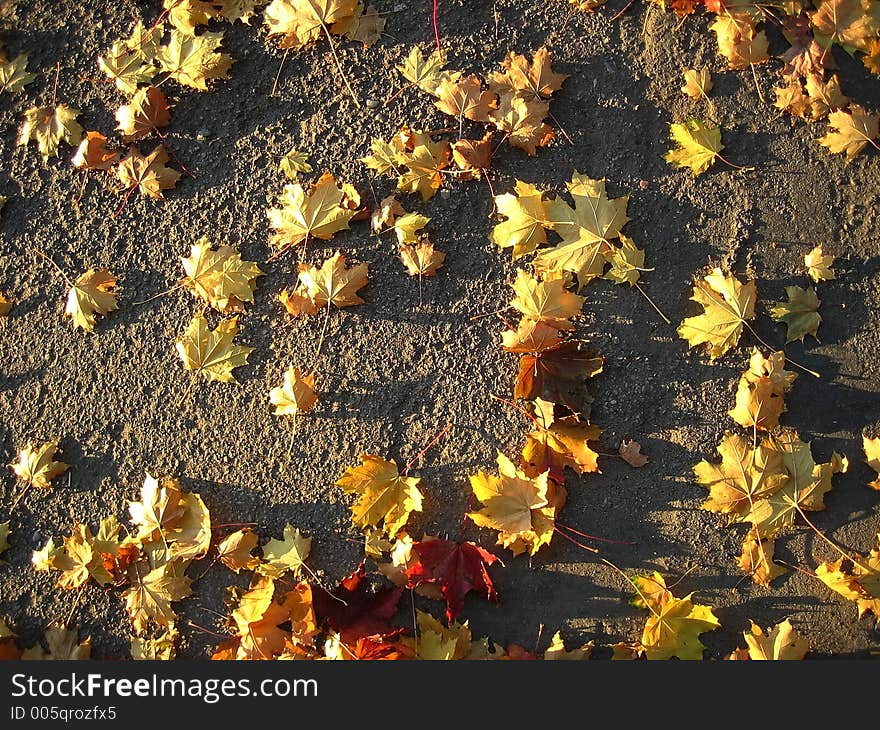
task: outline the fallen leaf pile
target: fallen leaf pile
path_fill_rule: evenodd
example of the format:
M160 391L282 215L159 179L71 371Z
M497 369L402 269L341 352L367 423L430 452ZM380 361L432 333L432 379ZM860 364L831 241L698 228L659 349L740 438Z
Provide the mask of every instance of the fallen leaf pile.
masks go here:
M313 539L291 523L275 538L253 523L213 524L207 502L176 478L147 476L126 517L84 515L30 553L33 571L50 574L59 592L100 589L123 604L130 621L130 653L133 659L175 659L183 625L178 605L198 592L201 579L213 568L244 577L239 588L230 583L213 660L454 660L588 660L597 652L619 659L703 659L701 636L722 626L712 607L697 602L658 572L626 571L601 558L634 595L632 607L647 614L639 638L603 646L592 641L569 649L558 631L543 652L475 636L462 614L471 600L502 601L494 576L506 567L487 541L523 562L552 551L557 535L593 555L591 536L561 521L573 478L600 473L600 457L642 468L651 460L631 438L600 452L603 429L591 420L590 380L602 374L606 360L579 336L597 279L636 289L666 324L672 324L642 287L646 253L626 231L630 195L613 192L620 184L573 171L563 191L517 179L500 195L492 188L493 158L507 145L534 157L566 135L549 108L568 76L554 70L545 45L526 56L510 51L495 70L483 75L448 68L439 42L429 54L414 46L396 68L406 82L385 104L404 94L449 118L441 131L395 122L392 136L372 138L362 162L385 187L382 197L313 167L320 154L291 147L271 164L284 186L268 192L268 261L249 260L246 248L194 234L188 256L175 252L177 284L153 299L178 291L191 309L180 322L174 349L189 379L189 396L207 380L231 385L255 377L247 325L258 305L257 283L277 260L296 258L284 287L271 292L281 326L315 326L316 353L309 367L285 357L268 366L262 408L289 420L292 449L300 417L324 418L335 375L317 366L331 316L353 318L370 299L370 262L341 232L366 237L406 276L418 277L420 307L424 277L446 276L447 254L432 243L445 234L417 207L454 193L455 183L483 179L492 195L490 244L510 251L516 267L501 311L500 350L519 358L509 400L493 393L494 400L524 419L521 447L512 457L498 450L495 467L471 473L458 535L417 534L417 526L439 508L432 480L415 472L418 462L453 423L408 464L390 454L364 453L334 480L335 497L345 500L364 558L351 574L331 586L312 556ZM695 464L691 486L709 491L701 508L721 517L743 539L737 567L764 589L786 572L774 550L800 526L815 530L837 553L833 562L818 559L814 576L829 589L880 620L880 546L863 556L835 545L811 521L850 462L837 452L818 464L811 444L782 422L799 376L787 365L818 376L760 338L753 323L760 314L785 327L785 344L817 336L822 319L816 287L839 277L834 256L817 245L791 268L812 284L785 286L786 299L759 308L757 280L716 266L693 282L691 311L676 330L682 341L708 354L709 364L742 354L742 337L757 341L740 372L728 414L737 428L720 434L716 457ZM80 126L80 111L51 96L25 109L17 145L36 145L45 166L66 143L82 180L81 199L89 181L112 185L122 196L118 216L134 193L160 201L190 172L172 149L173 106L187 90L207 91L228 77L234 61L223 49L218 23L264 24L268 42L287 53L325 42L345 87L360 107L336 50L344 38L371 47L384 31L386 18L360 0L164 0L155 24L136 23L129 37L116 40L96 61L116 99L114 136ZM701 9L715 16L709 27L729 68L743 71L772 61L763 22L777 22L786 41L775 106L828 127L819 143L851 160L878 138L878 117L843 95L829 49L836 45L880 74L880 25L874 5L858 0L818 0L814 7L729 5L712 0L650 0L650 6L688 16ZM671 123L666 162L700 176L725 157L708 67L675 71L686 104L705 106L705 116ZM85 333L113 327L126 282L98 264L70 279L51 255L32 249L67 280L63 316ZM64 439L17 443L18 455L9 465L19 490L0 529L0 555L18 544L12 514L19 504L62 488ZM91 659L91 638L56 619L46 626L43 642L26 649L0 617L0 659ZM811 648L787 619L766 629L753 622L723 655L731 660L800 660ZM9 59L0 48L0 92L26 96L35 75L24 52ZM864 461L880 475L880 438L863 436ZM445 622L411 604L408 592L441 604ZM595 11L603 0L568 0L572 11ZM15 301L0 294L0 318L9 315Z

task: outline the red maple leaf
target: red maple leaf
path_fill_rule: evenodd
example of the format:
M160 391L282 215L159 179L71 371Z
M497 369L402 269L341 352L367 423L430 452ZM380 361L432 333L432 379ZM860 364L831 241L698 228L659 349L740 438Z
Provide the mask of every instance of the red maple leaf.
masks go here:
M368 592L369 583L365 576L365 562L361 564L355 572L341 581L340 585L331 592L319 586L313 586L313 608L319 620L324 620L331 628L339 633L346 644L356 644L358 638L377 636L383 637L392 635L396 630L388 623L396 612L398 603L403 592L402 588L385 588L375 592Z
M489 600L498 601L498 597L491 579L487 571L487 566L500 561L497 557L472 542L461 543L444 539L432 539L413 544L413 550L420 558L406 572L409 587L414 587L422 583L438 583L447 602L446 615L448 621L453 621L462 609L464 596L470 591L475 590L485 594Z

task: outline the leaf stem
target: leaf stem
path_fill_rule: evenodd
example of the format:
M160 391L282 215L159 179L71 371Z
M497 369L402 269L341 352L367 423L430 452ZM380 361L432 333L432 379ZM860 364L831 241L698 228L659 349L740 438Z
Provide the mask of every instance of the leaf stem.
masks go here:
M339 72L344 84L355 104L359 108L362 106L360 101L353 90L343 69L339 60L331 34L324 21L318 15L311 2L309 5L324 31L329 43L331 52Z
M636 288L654 309L661 317L667 325L672 325L671 320L661 311L657 305L637 282L633 282Z
M289 46L285 51L282 58L277 72L275 76L272 88L270 92L270 97L274 97L276 94L281 72L290 50Z
M54 260L38 249L34 248L32 251L53 265L53 266L64 279L70 287L75 287L74 283L65 272Z

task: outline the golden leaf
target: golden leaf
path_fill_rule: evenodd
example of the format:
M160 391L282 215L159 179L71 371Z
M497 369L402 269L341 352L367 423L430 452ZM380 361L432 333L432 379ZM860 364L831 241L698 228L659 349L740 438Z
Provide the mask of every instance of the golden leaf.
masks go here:
M118 279L106 269L90 269L79 277L70 289L66 301L65 314L71 317L74 325L88 331L93 331L97 322L97 315L103 316L119 308L114 290Z
M490 89L499 95L508 92L518 93L526 98L548 98L561 89L562 84L569 75L557 73L552 70L550 53L544 45L534 53L531 63L525 56L510 51L501 65L504 71L490 73L488 80Z
M152 621L163 627L172 624L177 618L171 604L191 595L190 583L191 579L183 575L180 564L171 561L152 569L146 561L136 561L129 567L129 578L130 586L123 594L125 605L133 626L135 633L140 634L146 631Z
M704 67L701 69L685 69L683 72L684 84L680 90L687 96L693 99L698 100L702 98L706 98L713 85L710 72L708 68Z
M444 252L435 250L433 244L426 240L413 245L404 244L400 245L398 250L402 262L411 276L434 276L445 260L446 256Z
M169 159L168 154L164 146L160 144L148 155L144 156L137 147L132 146L127 156L122 159L117 169L117 175L124 187L130 191L138 188L143 195L157 199L163 199L162 190L174 188L180 177L179 172L164 165Z
M199 90L207 90L208 80L229 78L227 73L234 60L228 55L217 51L222 41L223 33L206 32L199 36L188 35L176 29L172 29L170 38L167 44L159 46L156 57L162 71L182 85Z
M808 333L816 338L818 328L822 320L821 316L817 312L820 302L813 288L805 289L795 286L785 287L788 298L787 302L780 302L769 308L770 316L774 321L784 323L787 329L786 338L786 343L798 340L802 341Z
M485 506L478 512L469 512L468 516L476 525L493 529L499 532L497 544L507 547L516 555L528 551L532 556L544 545L549 543L554 533L556 512L565 501L565 490L548 481L548 471L530 479L499 451L497 458L499 477L481 471L470 477L471 486L475 497Z
M29 445L19 451L18 460L10 465L13 471L18 477L32 486L41 489L51 489L51 481L66 471L69 467L66 463L55 461L55 456L58 446L58 440L51 440L36 448Z
M249 528L242 528L230 534L218 544L217 555L221 563L236 573L242 570L252 570L260 563L259 559L251 554L258 542L258 536Z
M190 370L199 373L209 380L224 382L237 382L231 370L246 364L249 355L255 348L235 344L233 340L238 333L237 317L221 321L215 330L211 331L203 315L196 314L176 344L176 348L186 370Z
M337 232L348 228L348 224L360 204L360 198L350 185L340 185L331 173L325 172L320 179L307 190L298 183L286 184L280 202L281 207L267 210L270 225L276 231L269 240L272 245L282 250L312 238L328 240Z
M829 132L819 139L819 143L826 147L833 154L845 153L848 161L852 160L864 147L878 138L878 124L880 124L880 117L869 113L862 107L856 104L851 104L848 110L832 111L829 115Z
M0 92L8 92L14 94L21 93L26 85L30 83L36 78L35 74L31 73L26 70L28 56L25 54L20 54L12 60L0 63Z
M678 328L679 335L688 342L690 347L708 344L710 361L714 361L737 344L745 322L754 318L755 314L756 288L754 282L741 283L733 275L725 275L719 268L715 268L712 273L694 284L692 300L702 306L704 310L702 314L686 318Z
M835 278L835 273L832 268L835 260L834 256L830 254L824 254L822 244L812 249L804 258L804 263L807 269L807 273L814 282L818 282L830 280Z
M662 660L674 657L686 660L702 660L704 646L698 638L703 633L720 628L720 623L710 607L692 603L690 594L681 599L677 598L667 589L663 577L655 571L652 575L638 575L631 579L640 597L633 600L633 605L648 609L651 613L646 622L641 639L641 648L649 660Z
M337 251L333 256L324 261L320 269L300 264L299 279L303 292L317 308L327 306L331 303L340 308L358 305L365 302L356 292L368 283L368 267L365 262L347 269L344 255Z
M263 547L263 561L255 569L257 573L275 579L280 578L290 571L295 578L299 578L310 551L311 539L303 536L300 531L288 523L284 529L282 540L271 539Z
M494 197L495 205L499 215L505 216L506 220L495 226L490 236L491 240L501 248L513 248L513 259L534 252L539 245L547 241L544 227L546 220L546 205L543 194L534 185L517 180L513 193L507 193Z
M787 618L768 631L764 630L752 620L750 630L743 633L747 648L738 650L728 658L733 659L766 660L802 660L810 648L809 642L798 635Z
M566 291L564 279L559 276L547 276L542 280L519 268L513 288L516 295L510 302L510 306L518 310L525 316L560 330L571 330L575 328L569 319L580 313L585 298Z
M299 369L291 365L285 373L283 385L272 389L269 394L271 404L275 406L274 415L289 415L296 416L300 413L307 412L312 409L318 400L315 390L315 374L303 375Z
M754 504L778 490L788 479L781 453L766 442L753 447L751 440L735 434L727 433L717 448L722 460L720 464L713 464L703 460L693 468L697 482L711 492L701 508L714 512L732 515L733 520L741 520L751 509Z
M57 155L59 144L63 141L74 147L78 146L83 136L83 129L76 120L79 111L64 104L60 104L55 107L32 107L25 112L25 120L19 132L18 145L25 146L32 140L37 142L40 153L45 161L50 157Z
M264 274L255 261L244 261L234 247L221 245L215 250L207 237L203 237L191 246L191 257L181 259L186 276L181 283L198 297L221 313L244 311L243 302L253 302L253 295L256 279Z
M117 129L122 132L123 138L126 142L135 141L147 136L155 130L167 126L170 122L170 113L166 97L160 89L152 86L137 90L127 105L120 106L117 110L115 116L118 124Z
M719 155L724 146L721 142L721 131L719 127L710 125L697 119L691 119L683 124L670 124L670 137L678 146L665 154L664 160L677 167L685 167L691 169L695 176L707 170Z
M393 536L405 527L410 513L422 511L422 494L418 488L420 478L400 476L395 461L386 461L375 455L360 454L361 465L350 467L335 483L346 492L358 495L358 500L351 508L352 523L358 528L381 527L386 535Z

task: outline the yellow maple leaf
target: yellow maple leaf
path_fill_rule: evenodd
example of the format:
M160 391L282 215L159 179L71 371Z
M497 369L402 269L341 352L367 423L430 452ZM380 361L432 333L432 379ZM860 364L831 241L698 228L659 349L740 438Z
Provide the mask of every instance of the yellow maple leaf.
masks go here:
M426 56L422 54L418 46L414 46L402 64L395 68L411 83L415 85L421 90L433 95L444 76L442 71L444 63L442 55L439 51L435 50Z
M68 293L65 310L65 314L71 317L74 325L88 331L93 331L97 322L97 317L118 309L116 294L113 290L117 282L117 278L106 269L90 269L75 280Z
M275 408L274 415L291 415L295 417L300 413L309 412L319 400L315 390L315 374L313 373L304 376L300 369L291 365L285 373L283 385L272 389L269 394L270 402Z
M709 606L692 603L690 594L679 600L667 588L663 577L655 571L652 575L638 575L631 578L639 596L631 602L636 606L650 611L641 639L641 648L649 660L662 660L674 657L685 660L702 660L704 646L698 638L703 633L718 629L721 625Z
M620 246L609 246L604 253L605 260L611 265L609 269L602 277L619 284L628 284L635 287L640 277L640 272L645 270L645 251L638 248L630 238L621 233L619 233Z
M180 84L199 90L208 90L208 80L228 78L227 72L234 61L230 55L218 52L223 36L223 32L206 32L198 36L189 35L176 29L172 29L169 41L158 48L156 59L161 69Z
M826 147L832 154L846 153L847 163L856 156L869 144L877 145L873 142L878 138L878 125L880 125L880 116L868 113L864 108L856 104L851 104L847 110L832 111L829 115L829 130L827 134L819 139L819 143Z
M225 382L237 382L231 370L246 364L249 355L255 348L235 344L233 340L238 333L237 317L221 321L215 330L210 330L206 320L202 315L196 314L175 346L186 370L194 371L210 380Z
M161 547L165 552L167 559L194 559L204 556L209 550L211 537L210 514L199 494L185 493L177 479L169 477L157 479L147 474L141 490L141 501L129 501L129 511L132 521L139 529L134 539L146 548L152 544Z
M501 64L503 71L491 73L488 77L488 83L491 90L498 94L509 92L517 93L527 98L548 98L561 89L562 84L569 75L557 73L552 70L550 54L545 45L535 52L531 61L525 56L510 51Z
M585 298L569 292L565 287L565 280L560 276L546 276L542 280L519 268L513 288L516 295L509 304L527 317L544 323L559 330L573 330L574 326L569 319L580 313Z
M28 55L23 53L16 56L13 60L0 63L0 92L8 92L14 94L21 93L26 85L30 83L36 78L35 74L31 73L26 70Z
M242 528L230 534L219 543L217 549L217 556L221 563L236 573L242 570L253 570L261 561L251 554L258 542L258 535L249 528Z
M442 176L440 170L448 167L450 154L448 142L444 142L439 151L427 145L416 145L411 152L404 151L397 154L396 161L408 169L399 176L397 189L408 192L418 192L424 201L430 199L442 185Z
M174 623L177 617L170 604L191 595L190 583L191 579L183 575L183 564L176 561L167 562L153 569L147 561L135 561L130 567L128 573L130 586L123 594L126 608L136 635L145 632L152 621L160 626L167 626Z
M30 445L19 451L18 460L10 465L14 473L29 485L41 489L50 489L52 480L64 473L68 468L68 464L58 461L54 461L58 446L58 440L51 440L35 448Z
M880 490L880 437L876 438L870 438L863 435L863 448L868 466L878 473L878 478L867 485L873 489Z
M517 180L513 192L495 196L494 201L498 214L507 218L494 227L490 235L491 240L500 248L512 248L513 259L536 251L537 247L547 241L545 229L546 217L546 205L543 194L534 185Z
M279 47L298 49L317 39L325 32L329 35L331 26L337 23L342 23L355 15L358 7L358 0L274 0L263 10L269 36L281 35Z
M434 94L437 98L435 105L440 111L459 119L464 118L483 123L488 122L490 113L495 106L495 94L483 89L481 80L476 76L472 75L453 79L447 78L442 80L436 88Z
M683 72L684 84L681 88L682 93L691 98L697 100L704 98L708 98L709 91L713 88L713 84L710 72L708 68L704 67L700 69L685 69Z
M314 170L309 162L309 154L293 148L282 157L279 163L279 171L285 174L286 177L291 180L297 180L299 173L310 173Z
M744 540L741 553L737 561L739 567L752 578L755 583L768 588L771 582L777 577L785 573L785 569L773 561L775 549L775 541L771 539L760 539L757 530L753 527L749 532Z
M194 294L221 313L225 313L244 310L243 302L252 302L256 278L265 275L256 262L243 260L240 254L234 247L222 245L215 249L207 237L203 237L191 246L191 256L181 259L186 276L181 282L184 287L191 290Z
M263 560L255 569L257 573L277 580L288 572L292 573L295 578L299 577L304 567L310 551L311 539L302 535L299 530L288 523L283 530L283 540L271 539L263 547Z
M174 169L166 167L169 157L164 145L159 144L150 154L144 156L137 147L132 146L127 156L121 160L117 168L117 176L123 185L130 193L137 189L144 195L157 199L163 199L163 190L174 188L180 177L180 173Z
M664 155L664 160L677 167L685 167L691 169L695 177L707 170L719 155L724 146L721 141L721 132L720 127L711 125L697 119L691 119L682 124L670 124L670 137L677 146Z
M829 463L815 464L809 443L802 442L795 432L787 430L765 440L763 445L778 452L781 456L787 480L774 489L763 494L761 499L756 500L743 519L752 523L762 538L770 538L794 524L796 516L802 512L825 509L824 496L832 487L832 478L834 474L845 471L848 467L846 459L835 453Z
M345 257L341 252L336 252L333 256L324 261L320 269L300 263L299 280L302 291L317 308L332 305L341 308L365 303L357 292L368 283L368 267L365 262L347 269Z
M417 243L421 237L418 233L430 222L430 218L414 212L410 212L401 215L393 221L393 228L398 240L398 243L405 244Z
M822 319L817 311L821 302L813 288L805 289L795 286L785 286L788 301L780 302L769 308L770 317L775 321L784 323L786 327L786 343L798 340L802 341L807 334L817 337L817 331Z
M559 196L545 205L546 225L562 237L562 241L554 247L541 250L534 261L535 270L539 273L550 271L568 271L577 275L581 287L591 280L602 275L606 262L605 257L609 250L609 242L620 236L621 229L629 219L627 215L628 195L613 200L608 198L604 179L594 180L575 171L567 187L575 203L573 209Z
M768 47L768 40L764 31L756 31L754 18L750 12L726 12L719 15L709 28L716 33L719 50L727 59L729 68L734 69L743 69L769 60Z
M564 477L564 468L569 467L579 474L590 472L600 473L597 461L598 453L591 449L588 442L598 440L603 431L597 425L585 423L576 416L568 416L561 418L552 418L552 404L549 403L551 416L543 419L540 413L536 419L533 430L528 433L522 452L521 468L524 474L531 478L536 478L549 470L549 476L561 483Z
M752 441L736 434L726 433L716 450L722 459L721 464L713 464L704 460L693 468L698 483L708 489L710 493L702 508L714 512L731 515L732 519L739 520L749 513L755 503L777 491L788 479L781 453L766 442L753 446Z
M63 540L63 546L52 558L49 564L50 569L61 571L58 586L65 589L75 589L86 583L91 576L100 586L112 582L112 577L103 564L103 559L99 545L87 525L75 523L71 530L71 535Z
M471 486L476 499L483 504L483 509L477 512L469 512L468 516L476 525L493 529L499 532L497 543L509 549L516 555L528 551L532 556L544 545L549 544L554 532L556 512L565 501L565 490L548 481L548 471L533 478L529 477L499 451L497 458L499 477L481 471L470 477Z
M513 92L508 90L499 97L498 106L489 113L489 120L494 126L507 135L507 141L511 146L521 149L531 156L536 156L538 147L547 146L555 136L552 129L543 120L549 116L549 103L537 97L527 99L518 92Z
M835 260L833 255L824 253L822 244L812 249L804 258L804 264L807 269L807 273L814 282L827 281L835 278L835 273L832 268Z
M418 629L418 638L412 638L406 637L402 640L404 645L410 648L417 659L431 661L446 661L470 658L473 650L472 645L472 636L467 621L463 624L452 622L448 628L431 615L417 609L416 614Z
M18 135L18 145L25 146L32 140L37 142L39 151L44 161L53 156L57 155L59 145L62 141L74 147L78 147L83 135L83 129L76 120L79 111L64 104L60 104L54 107L33 107L25 111L25 118Z
M702 281L696 281L691 299L703 307L704 311L699 315L686 318L678 328L679 336L688 341L690 348L703 344L708 344L710 362L720 357L738 342L744 324L755 317L756 288L754 282L741 283L733 275L725 275L719 268L715 268L712 273L704 277Z
M328 240L337 232L348 228L348 223L360 205L360 197L351 185L340 185L332 174L325 172L320 179L307 190L297 183L285 185L279 207L267 210L270 225L275 231L269 241L281 251L311 238Z
M91 638L86 636L81 643L78 638L77 631L59 626L52 626L45 631L45 638L48 650L44 650L40 644L24 651L21 658L25 660L58 660L62 661L79 660L89 660L91 656Z
M870 610L880 623L880 549L875 548L867 556L853 555L849 560L842 558L832 563L822 563L816 568L815 575L832 590L847 599L857 603L859 619Z
M763 630L755 621L750 621L750 630L743 632L746 648L737 650L728 658L734 660L775 660L779 661L796 660L802 660L810 648L809 642L802 638L794 629L789 620L785 619L768 631Z
M351 508L352 523L358 528L381 527L386 535L393 536L405 527L410 513L422 511L422 494L418 488L421 478L401 476L396 463L371 454L360 454L360 466L350 466L335 484L346 492L358 495L358 500Z
M446 256L444 252L435 250L433 244L426 240L412 245L404 244L399 246L398 251L402 262L411 276L434 276L445 260Z
M148 29L144 27L142 21L138 21L129 39L114 42L110 50L103 56L98 59L98 66L115 84L118 89L128 95L134 95L140 83L149 83L160 70L154 63L159 41L164 31L160 26Z
M206 0L163 0L163 7L168 13L168 18L172 26L186 35L194 35L196 26L206 24L218 15L217 3Z
M879 22L876 10L869 1L853 0L820 0L816 5L816 11L812 13L810 20L815 32L816 40L828 49L835 42L852 54L855 50L867 51L871 40L877 36Z
M757 348L753 348L749 366L740 379L737 390L735 407L728 413L737 423L746 428L769 430L779 425L779 417L785 410L784 397L797 377L795 373L785 370L785 355L783 351L778 351L765 358Z

